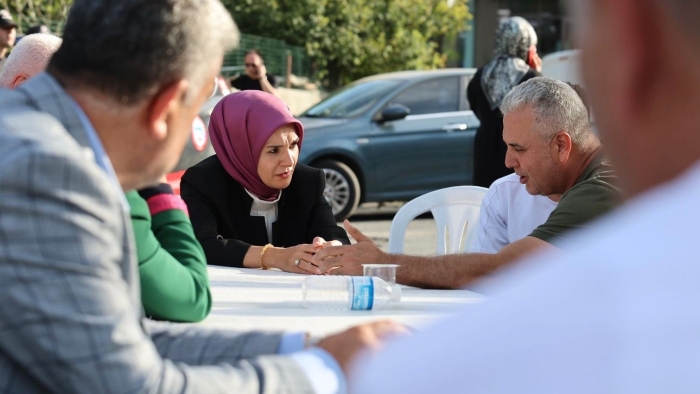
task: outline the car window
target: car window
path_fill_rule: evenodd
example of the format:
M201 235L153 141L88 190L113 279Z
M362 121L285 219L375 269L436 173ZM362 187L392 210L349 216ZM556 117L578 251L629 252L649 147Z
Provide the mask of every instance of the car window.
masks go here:
M329 97L305 112L302 116L311 117L336 118L349 118L361 115L368 110L380 99L397 86L399 82L394 80L376 80L353 83L332 93Z
M402 92L393 99L390 103L406 105L410 110L410 115L415 115L459 111L459 105L460 82L457 76L453 77L445 77L432 79L418 83Z

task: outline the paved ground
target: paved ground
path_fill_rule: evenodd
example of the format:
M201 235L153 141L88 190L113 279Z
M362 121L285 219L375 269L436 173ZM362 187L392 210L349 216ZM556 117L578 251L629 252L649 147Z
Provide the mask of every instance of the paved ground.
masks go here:
M388 244L389 230L392 219L397 210L401 207L401 203L391 203L380 207L376 204L366 204L359 208L355 215L349 219L354 225L381 247L383 251L388 251ZM411 223L407 230L405 242L405 253L416 255L434 255L437 242L436 227L433 218L418 218Z

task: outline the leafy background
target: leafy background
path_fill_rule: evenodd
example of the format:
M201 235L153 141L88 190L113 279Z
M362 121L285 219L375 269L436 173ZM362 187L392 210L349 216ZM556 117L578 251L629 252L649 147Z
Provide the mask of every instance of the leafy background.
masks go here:
M467 21L472 18L465 1L445 0L222 0L232 14L242 32L282 40L288 44L304 47L313 59L317 78L324 81L327 88L334 88L368 75L399 70L443 68L450 52L445 43L454 41L457 34L465 29ZM73 0L0 0L0 6L9 10L21 26L20 30L39 23L50 26L54 32L59 34Z

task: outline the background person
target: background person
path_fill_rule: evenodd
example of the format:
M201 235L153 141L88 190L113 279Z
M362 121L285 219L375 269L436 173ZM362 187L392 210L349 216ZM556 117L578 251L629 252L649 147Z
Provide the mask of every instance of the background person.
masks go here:
M27 37L19 42L10 55L7 60L4 67L0 72L0 88L6 88L13 89L44 70L49 62L52 55L57 51L63 41L56 36L44 34L36 34Z
M562 196L557 194L548 196L531 195L521 183L518 174L511 174L495 181L490 187L482 202L475 243L472 252L477 253L496 253L509 244L524 238L545 222ZM583 88L576 84L566 83L574 89L585 106L590 118L590 105L586 94Z
M175 195L169 184L163 179L157 185L127 192L125 195L130 207L130 216L135 238L141 288L141 298L145 313L149 317L161 320L185 322L195 322L203 320L210 312L212 305L212 297L210 292L206 258L202 247L196 239L188 214L186 205L179 196Z
M255 49L250 49L245 56L245 74L239 76L231 81L231 86L241 91L250 90L254 90L263 91L277 96L276 90L277 84L275 76L267 73L266 67L261 54Z
M12 48L15 42L17 25L14 21L9 11L5 9L0 9L0 72L2 69L6 61L7 52Z
M469 83L467 90L467 96L471 109L480 120L474 143L474 156L473 185L484 187L488 187L497 179L513 172L505 165L506 147L503 143L503 115L498 107L506 94L516 85L539 75L541 70L541 60L536 52L537 38L534 28L522 17L510 17L501 22L497 31L493 60L485 66L479 69Z
M172 188L163 180L160 184L137 191L133 190L125 193L130 209L130 214L138 259L141 288L141 297L145 312L148 317L164 320L190 322L203 320L210 311L212 303L204 253L194 234L184 202L174 194ZM14 88L42 71L61 44L62 40L52 35L42 34L33 34L21 40L13 51L0 75L0 87Z
M224 97L213 110L209 128L213 147L217 154L188 169L182 179L181 194L189 209L196 235L203 246L210 264L255 268L278 268L285 271L301 273L321 273L312 262L315 251L328 240L330 245L350 244L349 239L344 230L337 225L330 206L324 197L325 177L322 170L298 164L298 157L303 139L303 127L280 99L266 93L257 91L245 91Z
M322 272L361 275L363 263L384 263L399 264L396 277L398 283L422 287L456 288L461 287L511 264L529 254L556 249L556 245L571 237L575 230L586 227L590 221L608 212L621 202L622 196L614 184L615 177L610 165L603 159L600 142L591 130L587 110L576 92L567 84L551 78L537 77L517 86L504 99L500 107L505 116L503 137L508 149L506 164L514 170L530 194L543 196L562 194L560 201L544 223L538 227L528 236L508 245L495 254L477 253L448 255L432 257L412 256L384 253L367 237L346 222L347 231L359 242L351 246L328 247L316 253L314 258Z
M700 297L697 224L700 220L700 111L700 75L696 66L700 60L700 3L686 0L572 0L573 14L583 24L578 32L583 53L582 70L602 137L628 194L635 196L627 205L570 240L571 253L536 257L505 273L489 290L493 296L488 303L468 306L462 313L391 347L373 362L359 361L353 392L365 394L427 393L591 393L643 394L700 392L696 361L700 352L700 313L694 302Z
M208 393L313 392L341 392L345 389L342 369L358 351L378 346L382 336L400 330L396 325L387 322L361 326L327 338L304 352L304 333L237 332L155 322L143 318L136 253L124 192L149 186L174 166L191 134L192 121L212 92L212 82L220 70L224 54L237 41L238 31L226 10L218 0L76 0L69 13L61 47L53 56L47 70L14 90L0 89L0 278L0 323L0 388L9 393L196 392Z

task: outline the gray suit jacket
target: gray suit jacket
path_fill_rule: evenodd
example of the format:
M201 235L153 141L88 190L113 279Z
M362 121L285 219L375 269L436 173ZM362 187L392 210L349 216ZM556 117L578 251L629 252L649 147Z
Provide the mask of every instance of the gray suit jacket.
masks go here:
M206 330L190 325L146 323L142 320L138 272L129 218L122 206L117 192L102 169L97 166L84 129L66 93L50 75L41 74L15 91L0 90L0 393L225 393L309 393L313 391L299 366L287 357L275 355L281 338L279 334L246 333Z

